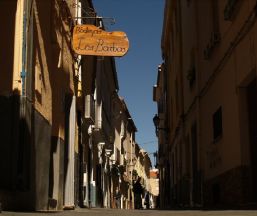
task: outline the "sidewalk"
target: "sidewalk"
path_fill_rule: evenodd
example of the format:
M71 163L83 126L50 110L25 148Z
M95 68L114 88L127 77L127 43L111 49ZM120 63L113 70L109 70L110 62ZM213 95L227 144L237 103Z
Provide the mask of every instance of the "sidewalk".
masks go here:
M74 210L69 210L53 212L13 212L3 211L0 214L0 216L45 216L49 215L54 216L257 216L257 211L253 210L211 210L213 211L205 210L133 210L111 209L96 208L90 209L82 209L78 208Z

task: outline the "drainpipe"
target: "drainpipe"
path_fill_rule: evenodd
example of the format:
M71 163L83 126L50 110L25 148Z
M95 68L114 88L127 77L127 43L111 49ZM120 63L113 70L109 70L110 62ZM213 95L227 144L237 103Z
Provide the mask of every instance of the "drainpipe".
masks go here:
M26 9L27 7L26 0L24 0L23 13L23 30L22 47L22 70L20 75L21 77L22 84L22 88L21 95L24 96L25 96L25 89L26 71L26 52L27 54L26 45L27 45L26 42L27 36L26 32L27 18Z
M93 168L93 160L92 162L93 156L93 146L92 133L93 127L90 125L88 129L89 138L89 142L88 157L88 207L90 210L92 201L91 198L92 198L91 195L91 180L93 173L91 173Z

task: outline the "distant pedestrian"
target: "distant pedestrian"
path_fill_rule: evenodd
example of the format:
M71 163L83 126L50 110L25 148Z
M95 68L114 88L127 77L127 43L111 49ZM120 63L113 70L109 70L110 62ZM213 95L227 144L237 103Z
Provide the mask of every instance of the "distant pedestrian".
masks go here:
M146 191L144 198L144 204L146 207L146 209L149 209L150 205L150 195L148 191Z
M160 207L160 196L159 194L156 198L156 208L159 209Z
M154 207L153 196L154 195L150 194L150 208L153 209Z
M120 209L121 203L121 194L118 188L117 188L115 192L115 204L117 209Z
M141 181L141 177L138 177L137 181L136 182L133 186L134 198L135 209L142 209L142 197L141 197L143 192L143 188L140 182Z

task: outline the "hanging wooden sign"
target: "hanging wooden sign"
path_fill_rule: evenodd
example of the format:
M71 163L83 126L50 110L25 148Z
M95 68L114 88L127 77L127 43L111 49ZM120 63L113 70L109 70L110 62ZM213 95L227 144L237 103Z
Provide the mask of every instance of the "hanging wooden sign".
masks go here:
M127 53L129 46L129 42L127 37L124 32L107 32L93 25L78 25L74 27L73 34L73 39L72 43L73 45L73 49L77 54L82 55L107 56L123 56Z

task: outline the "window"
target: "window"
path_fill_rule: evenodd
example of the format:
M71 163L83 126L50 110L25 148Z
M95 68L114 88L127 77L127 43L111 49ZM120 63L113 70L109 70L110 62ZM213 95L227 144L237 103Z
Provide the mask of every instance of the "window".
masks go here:
M191 65L188 71L187 72L187 78L189 82L190 89L192 89L192 87L193 87L196 80L196 75L195 60L195 52L193 47L191 50Z
M213 114L213 137L214 141L222 135L222 109L220 106L217 111Z
M191 0L186 0L188 8L190 6L191 2Z
M179 89L177 88L179 88L178 84L178 80L176 77L175 82L175 95L176 99L175 97L176 110L176 114L180 113L179 112Z
M214 32L217 34L219 34L220 30L219 25L219 2L216 0L212 0L211 4L212 14L213 29L213 33Z
M224 20L229 21L231 21L233 18L235 14L239 0L228 0L224 10Z

